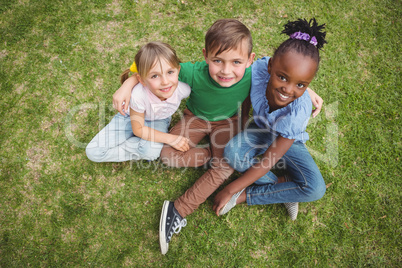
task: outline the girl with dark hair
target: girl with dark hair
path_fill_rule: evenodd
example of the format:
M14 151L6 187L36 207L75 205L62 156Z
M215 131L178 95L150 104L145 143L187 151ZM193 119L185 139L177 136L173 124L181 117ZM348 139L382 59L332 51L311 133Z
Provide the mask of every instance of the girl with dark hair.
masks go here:
M312 109L312 105L307 88L317 72L320 58L319 51L326 42L324 29L325 25L318 25L314 18L307 22L304 18L285 24L285 29L282 33L286 34L290 37L280 45L271 58L265 57L256 61L252 66L251 100L253 107L254 122L250 124L246 130L233 138L227 145L225 149L225 156L230 165L239 172L245 172L242 176L230 183L216 196L213 208L217 215L223 215L239 203L246 202L250 205L280 203L284 203L292 219L296 219L298 211L298 203L318 200L324 195L326 188L323 178L316 164L304 144L309 139L306 128ZM271 170L275 165L284 169L284 175L277 177Z

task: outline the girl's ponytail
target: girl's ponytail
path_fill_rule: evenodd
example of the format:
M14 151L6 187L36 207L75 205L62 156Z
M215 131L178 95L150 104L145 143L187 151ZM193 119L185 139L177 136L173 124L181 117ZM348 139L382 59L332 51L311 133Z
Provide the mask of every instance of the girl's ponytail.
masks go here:
M288 35L290 39L294 39L306 41L309 43L314 45L317 49L321 49L327 41L325 40L326 32L321 31L325 28L325 24L319 25L314 17L308 23L306 19L299 19L293 22L289 21L284 27L286 28L281 32Z
M325 28L325 24L319 25L314 17L308 21L305 19L299 19L295 21L290 21L284 26L285 28L282 32L290 37L280 45L276 50L273 57L292 51L299 53L303 55L308 56L315 60L318 68L320 59L319 51L324 45L327 41L325 39L327 33L322 30Z
M130 69L126 69L120 76L120 81L122 85L126 79L127 80L129 77Z

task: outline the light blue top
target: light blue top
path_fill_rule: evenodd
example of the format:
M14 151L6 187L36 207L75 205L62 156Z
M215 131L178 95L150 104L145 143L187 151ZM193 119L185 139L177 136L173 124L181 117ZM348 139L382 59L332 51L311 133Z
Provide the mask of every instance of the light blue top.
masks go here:
M304 143L310 138L306 131L306 127L312 111L312 104L310 96L306 90L302 96L296 99L285 107L276 110L270 113L269 110L269 104L266 95L266 90L270 75L268 72L268 65L269 57L265 57L259 59L252 64L252 78L250 95L252 104L254 109L253 114L255 123L261 128L267 128L271 130L270 132L277 136L280 135L283 137L290 139L295 139L295 141L300 141Z

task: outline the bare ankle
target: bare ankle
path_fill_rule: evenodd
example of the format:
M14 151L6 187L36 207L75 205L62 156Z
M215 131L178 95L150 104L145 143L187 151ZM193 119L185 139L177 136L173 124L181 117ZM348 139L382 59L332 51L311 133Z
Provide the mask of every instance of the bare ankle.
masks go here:
M279 177L278 178L278 182L276 183L283 183L287 181L285 177L283 176Z
M246 194L246 190L244 190L241 194L236 201L236 204L238 204L246 202L247 195Z

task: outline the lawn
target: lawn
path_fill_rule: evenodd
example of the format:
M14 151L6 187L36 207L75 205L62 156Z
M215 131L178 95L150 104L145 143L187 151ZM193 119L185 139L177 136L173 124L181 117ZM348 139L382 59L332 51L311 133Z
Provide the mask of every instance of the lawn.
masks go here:
M0 267L54 267L58 266L93 267L326 267L401 267L401 248L401 143L401 20L402 2L386 0L259 1L229 0L216 1L164 0L160 1L98 0L94 1L0 0L0 149ZM172 239L167 256L160 255L158 240L159 215L163 201L176 199L205 171L201 168L168 168L159 162L93 163L85 156L85 146L92 138L113 116L112 95L119 86L119 74L130 65L138 48L146 42L157 40L168 42L175 48L182 61L201 61L205 32L217 18L235 18L243 22L252 32L256 57L269 56L286 37L279 34L287 20L314 17L321 23L327 23L327 44L324 48L319 72L311 86L324 100L324 108L318 117L310 120L308 131L311 138L307 145L322 172L327 185L327 192L323 198L315 202L301 204L298 219L292 223L283 205L248 206L240 205L224 216L218 218L211 210L213 195L194 213L187 217L188 225Z

